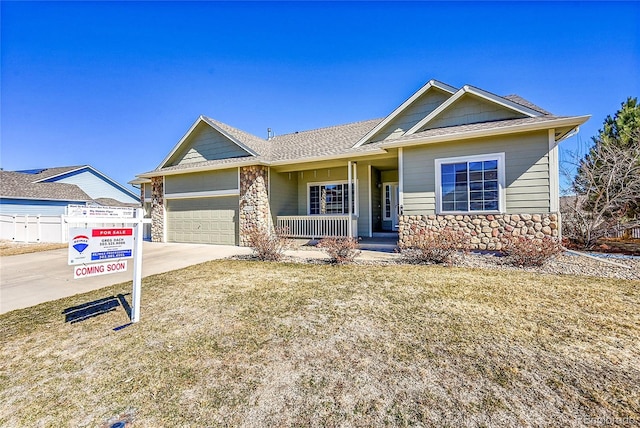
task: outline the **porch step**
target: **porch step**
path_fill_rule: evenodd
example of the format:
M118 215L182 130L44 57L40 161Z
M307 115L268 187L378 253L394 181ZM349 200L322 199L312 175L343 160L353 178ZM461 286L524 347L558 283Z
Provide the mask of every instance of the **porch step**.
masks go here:
M373 238L379 238L398 239L398 232L373 232L372 235Z
M359 248L363 250L377 251L388 252L395 252L397 248L398 237L398 233L380 233L376 234L373 234L374 236L370 238L368 237L359 239Z

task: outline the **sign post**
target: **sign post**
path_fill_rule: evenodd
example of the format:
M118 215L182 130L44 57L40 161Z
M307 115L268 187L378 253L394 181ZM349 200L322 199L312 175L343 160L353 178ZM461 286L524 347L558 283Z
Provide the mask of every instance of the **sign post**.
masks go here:
M74 205L69 205L68 210L69 215L64 219L68 223L102 224L115 222L134 226L125 227L69 228L69 248L68 265L74 265L74 279L125 271L127 270L127 261L122 259L133 258L133 280L131 318L131 322L138 322L140 318L140 309L142 265L143 224L151 223L151 219L144 219L144 211L140 208L102 207L89 207Z
M134 257L133 277L132 300L132 304L131 321L135 323L139 321L140 315L141 282L142 276L142 252L143 230L143 223L139 222L135 227L134 250L136 257ZM142 220L143 210L137 208L136 213L139 219Z

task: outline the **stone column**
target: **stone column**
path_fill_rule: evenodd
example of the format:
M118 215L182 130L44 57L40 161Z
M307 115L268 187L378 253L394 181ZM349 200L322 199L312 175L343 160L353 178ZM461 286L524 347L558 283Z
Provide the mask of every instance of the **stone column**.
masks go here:
M248 246L248 233L255 228L266 230L270 233L273 232L273 228L270 211L268 189L268 167L257 165L252 166L240 167L240 191L239 214L239 238L241 246Z
M152 190L151 205L151 209L152 229L151 227L152 242L163 242L164 238L164 222L163 177L153 177L151 180Z

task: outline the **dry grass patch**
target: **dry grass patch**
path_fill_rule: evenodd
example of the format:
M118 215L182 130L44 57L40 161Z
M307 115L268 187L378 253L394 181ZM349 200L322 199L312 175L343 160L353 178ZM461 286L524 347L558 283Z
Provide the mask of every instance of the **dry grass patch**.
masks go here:
M24 243L9 241L0 241L0 257L31 253L59 249L68 247L68 244L64 243Z
M0 333L4 339L0 356L0 426L97 426L122 413L134 418L134 427L199 426L582 426L598 417L622 426L640 419L640 282L425 266L338 266L232 261L217 261L147 278L143 282L142 321L116 332L111 329L128 321L123 308L74 324L64 323L64 308L130 291L129 283L0 316Z

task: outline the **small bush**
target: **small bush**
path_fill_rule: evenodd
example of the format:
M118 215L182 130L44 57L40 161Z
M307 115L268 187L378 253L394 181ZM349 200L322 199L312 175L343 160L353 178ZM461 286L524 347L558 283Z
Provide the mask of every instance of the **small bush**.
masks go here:
M292 241L289 239L283 236L283 231L278 230L271 234L266 228L252 228L247 235L247 241L248 245L253 251L256 258L262 261L278 261L282 258L284 251L292 246Z
M438 231L424 229L420 229L414 233L414 237L413 244L407 247L401 248L401 252L405 259L410 263L433 263L440 264L452 262L453 256L459 251L468 252L471 240L461 231L456 231L449 229L445 229Z
M318 248L322 249L325 253L329 255L331 263L338 264L351 263L360 253L357 240L354 238L336 237L322 239L317 245Z
M540 238L536 238L525 236L512 237L514 236L503 239L501 252L505 257L505 262L511 265L521 267L531 267L543 265L546 261L559 254L564 250L558 239L547 236Z

